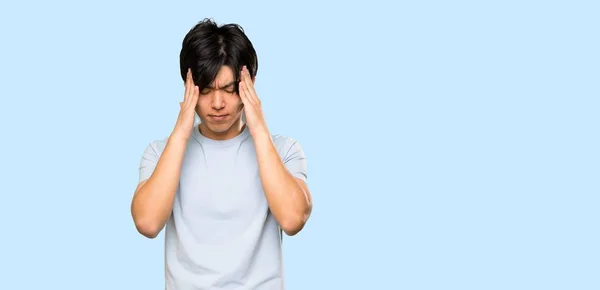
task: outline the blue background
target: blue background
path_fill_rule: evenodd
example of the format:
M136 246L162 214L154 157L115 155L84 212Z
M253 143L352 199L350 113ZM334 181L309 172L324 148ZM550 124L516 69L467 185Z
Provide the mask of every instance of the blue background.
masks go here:
M600 289L599 180L600 45L598 35L600 8L597 1L408 1L400 2L364 1L359 4L307 1L295 4L218 1L19 1L0 3L0 46L1 206L0 278L5 289L164 289L163 236L151 241L136 233L128 208L137 182L140 156L150 141L168 136L175 123L183 90L177 59L183 35L197 22L209 16L220 24L234 22L243 26L259 53L259 72L256 85L272 133L286 134L300 141L309 159L309 182L314 198L314 212L303 233L284 240L287 289Z

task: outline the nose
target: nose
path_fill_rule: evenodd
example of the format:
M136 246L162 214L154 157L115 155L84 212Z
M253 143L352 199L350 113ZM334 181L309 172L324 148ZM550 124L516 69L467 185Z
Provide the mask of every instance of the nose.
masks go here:
M213 109L218 110L222 109L225 105L224 99L220 90L216 90L214 91L213 91L211 103Z

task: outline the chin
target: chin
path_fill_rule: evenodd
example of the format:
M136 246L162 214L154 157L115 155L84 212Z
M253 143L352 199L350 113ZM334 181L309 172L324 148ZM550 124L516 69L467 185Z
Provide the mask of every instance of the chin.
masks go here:
M233 125L232 123L228 123L222 124L224 123L219 124L215 124L207 123L207 128L216 133L224 133L228 131L231 127Z

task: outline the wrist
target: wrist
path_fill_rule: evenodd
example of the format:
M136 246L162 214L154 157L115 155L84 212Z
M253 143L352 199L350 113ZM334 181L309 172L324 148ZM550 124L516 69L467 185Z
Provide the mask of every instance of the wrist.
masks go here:
M170 142L180 143L184 142L183 143L187 142L190 137L191 134L185 134L181 132L175 131L174 130L168 138L169 143Z
M271 141L271 136L269 131L265 128L260 128L262 129L249 130L252 132L250 132L254 140L255 139L257 141L267 141L265 140Z
M257 153L261 154L261 152L265 152L266 149L268 151L274 148L274 144L271 135L266 131L260 131L253 134L252 138L253 138Z

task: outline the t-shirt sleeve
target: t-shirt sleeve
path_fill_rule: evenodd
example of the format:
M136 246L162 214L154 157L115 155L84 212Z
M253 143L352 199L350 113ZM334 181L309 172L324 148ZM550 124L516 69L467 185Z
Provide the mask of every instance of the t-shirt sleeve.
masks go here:
M151 142L146 148L143 153L139 166L139 182L148 179L152 174L155 168L159 158L158 150L156 142Z
M306 182L307 180L307 163L305 154L299 142L290 138L286 143L290 144L286 148L284 157L283 161L286 167L294 177L300 178L302 180Z

